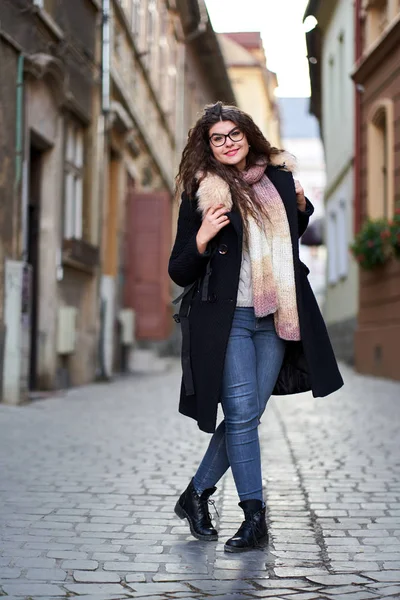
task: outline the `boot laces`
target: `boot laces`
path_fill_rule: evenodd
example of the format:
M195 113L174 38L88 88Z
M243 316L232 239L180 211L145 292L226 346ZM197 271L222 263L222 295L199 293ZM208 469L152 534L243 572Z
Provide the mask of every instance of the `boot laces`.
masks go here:
M217 516L219 517L219 514L215 504L215 501L209 498L202 498L202 502L201 503L204 513L204 515L209 522L211 523L212 520L209 508L209 506L212 506Z
M218 518L220 516L218 511L214 500L209 498L207 501L207 505L208 505L211 506L212 506ZM208 507L208 506L207 507L207 511L210 518L210 513Z
M263 550L263 545L258 541L256 531L256 526L253 520L250 523L252 535L254 543L254 548L259 550Z
M250 528L251 534L253 539L254 547L254 549L260 550L264 550L264 546L258 541L257 536L257 528L253 518L253 515L249 515L249 518L243 521L239 530L238 535L241 530L246 530L249 526Z

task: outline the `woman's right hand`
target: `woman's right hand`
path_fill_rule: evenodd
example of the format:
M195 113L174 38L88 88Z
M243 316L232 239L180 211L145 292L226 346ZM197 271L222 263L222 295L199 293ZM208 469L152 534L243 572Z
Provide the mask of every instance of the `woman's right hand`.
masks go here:
M222 203L214 207L210 207L205 214L202 224L197 234L196 239L197 246L199 253L203 254L206 250L208 242L216 236L218 232L230 222L226 214L226 208Z

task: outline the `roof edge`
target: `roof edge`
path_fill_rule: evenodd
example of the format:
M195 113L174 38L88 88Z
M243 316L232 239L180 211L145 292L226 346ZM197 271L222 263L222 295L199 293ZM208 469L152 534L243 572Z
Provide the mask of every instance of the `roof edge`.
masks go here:
M231 104L236 104L236 100L233 88L228 73L228 68L224 60L223 55L218 40L217 35L212 26L206 6L205 0L177 0L177 5L183 21L183 27L185 35L185 43L193 47L198 54L203 56L203 64L211 81L218 100L222 100ZM210 47L212 51L212 61L210 55Z
M318 14L321 3L321 0L309 0L305 12L303 16L303 22L309 16L317 16Z

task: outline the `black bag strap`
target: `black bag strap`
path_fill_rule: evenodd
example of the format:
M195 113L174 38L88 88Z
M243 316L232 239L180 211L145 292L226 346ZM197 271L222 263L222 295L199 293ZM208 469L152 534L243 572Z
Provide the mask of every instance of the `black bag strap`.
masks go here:
M181 325L182 339L182 346L181 355L183 380L186 396L191 396L195 395L193 376L191 365L190 350L190 333L189 316L193 294L198 281L194 281L191 285L185 287L184 291L172 302L175 305L181 302L179 313L174 315L174 320Z
M186 286L181 294L176 298L172 301L173 306L174 305L177 305L190 291L196 285L197 281L194 282L188 286Z
M172 301L173 306L181 302L180 308L178 313L173 315L174 320L181 325L182 337L182 349L181 354L183 381L186 395L191 396L195 395L193 376L191 364L189 315L191 307L191 304L198 281L198 280L185 287L182 293ZM203 281L202 301L208 301L208 294L209 280L212 272L211 265L211 259L216 249L213 243L213 248L207 264L206 271Z
M189 320L188 316L181 316L180 319L182 335L182 348L181 352L182 370L183 383L185 390L186 396L191 396L195 395L193 376L191 363L190 340L190 331Z
M202 295L201 300L205 303L208 299L209 285L209 281L212 273L211 262L211 257L207 264L206 272L204 277L202 289Z

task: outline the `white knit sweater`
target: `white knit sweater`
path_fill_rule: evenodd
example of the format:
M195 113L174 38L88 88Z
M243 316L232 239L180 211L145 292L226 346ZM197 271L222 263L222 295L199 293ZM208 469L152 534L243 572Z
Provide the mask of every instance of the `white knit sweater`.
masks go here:
M238 291L237 300L236 305L242 307L252 307L253 305L252 277L251 272L251 264L249 252L243 246L242 257Z

